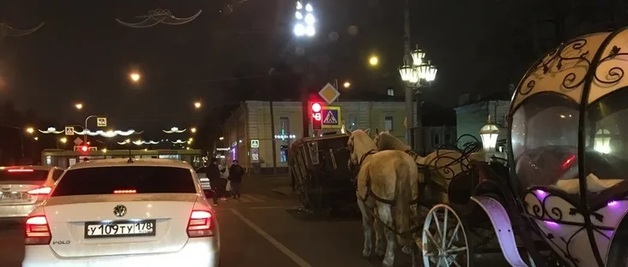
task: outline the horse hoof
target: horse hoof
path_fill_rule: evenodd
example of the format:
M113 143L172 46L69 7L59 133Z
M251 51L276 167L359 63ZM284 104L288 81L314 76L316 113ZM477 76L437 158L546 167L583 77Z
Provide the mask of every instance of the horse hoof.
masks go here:
M386 267L393 267L394 263L394 260L393 259L385 258L383 261L383 266Z
M412 249L408 246L404 246L402 249L402 252L406 254L410 254L412 253Z

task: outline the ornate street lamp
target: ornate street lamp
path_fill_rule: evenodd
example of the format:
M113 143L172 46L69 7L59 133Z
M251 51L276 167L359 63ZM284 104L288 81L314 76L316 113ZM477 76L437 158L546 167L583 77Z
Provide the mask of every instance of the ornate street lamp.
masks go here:
M487 161L490 161L491 156L495 151L497 141L500 131L497 125L493 124L491 120L489 114L488 123L480 129L480 136L482 140L483 149L486 154Z
M409 51L404 60L404 65L398 69L402 80L405 84L406 88L406 119L408 123L408 127L407 139L408 144L414 147L411 140L412 132L415 125L415 121L413 118L413 96L416 95L419 97L421 92L420 88L429 86L436 78L437 69L430 62L425 60L426 56L425 52L417 47L415 50ZM416 112L417 116L416 124L418 135L418 150L423 150L423 144L421 114L421 100L417 99L418 104Z
M406 84L408 86L412 87L419 81L420 77L419 73L416 69L415 67L409 65L405 65L401 67L400 67L399 71L401 78Z

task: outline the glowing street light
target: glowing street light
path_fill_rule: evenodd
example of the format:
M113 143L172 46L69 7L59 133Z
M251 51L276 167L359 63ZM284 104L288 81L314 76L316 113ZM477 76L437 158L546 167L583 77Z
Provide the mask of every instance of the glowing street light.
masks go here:
M316 23L316 19L313 13L313 6L309 3L305 4L305 7L300 1L296 1L296 10L295 15L296 23L293 29L293 32L296 37L312 37L316 35L316 29L315 25Z
M65 137L63 137L59 139L60 142L64 144L67 143L67 138Z
M194 104L194 106L196 109L200 109L202 107L202 103L200 101L196 101Z
M83 108L83 104L81 103L77 103L73 106L78 110L82 110Z
M379 64L379 60L378 56L374 55L373 55L369 57L369 65L373 66L373 67L378 65Z
M140 81L141 77L140 73L134 72L129 75L129 76L132 82L136 83Z
M29 134L33 134L35 131L33 127L28 127L24 130Z
M343 86L344 88L348 88L351 87L351 83L347 81L345 82L344 82Z
M219 137L219 140L222 141L224 140L224 137Z
M191 127L193 128L190 128L191 133L196 133L197 129L195 127Z

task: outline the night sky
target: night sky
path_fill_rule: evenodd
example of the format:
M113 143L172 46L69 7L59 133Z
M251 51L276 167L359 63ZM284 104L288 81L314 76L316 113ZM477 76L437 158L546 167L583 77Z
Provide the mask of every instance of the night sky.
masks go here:
M292 37L293 0L231 0L126 1L2 0L0 4L0 17L12 27L26 29L45 21L45 26L33 34L22 37L8 37L0 43L0 99L12 99L20 109L33 108L39 115L62 123L82 121L87 114L107 114L117 128L168 128L172 126L186 127L204 118L208 113L227 106L243 96L232 88L242 87L242 80L233 79L234 75L249 77L244 84L253 92L268 85L264 78L272 68L279 69L294 63L294 52L299 44ZM497 53L493 47L506 46L508 37L498 33L509 27L522 16L518 5L499 1L412 1L412 44L419 43L439 69L437 83L426 92L426 100L452 107L461 92L503 90L510 80L513 70L509 69L505 75L496 75L495 70L504 71L505 58L517 56L511 51ZM387 85L401 89L397 68L402 62L403 45L402 30L402 1L366 0L321 0L313 2L320 25L317 38L310 43L318 66L320 84L334 78L352 81L354 90L385 92ZM159 25L146 29L134 29L118 24L115 18L130 22L139 21L138 16L158 7L170 9L176 17L188 17L202 9L202 14L189 24L178 26ZM378 69L370 69L365 62L371 53L379 54L381 65ZM142 75L141 86L129 83L128 73L137 68ZM201 98L204 104L202 112L194 111L192 102ZM72 107L78 101L86 105L80 114ZM349 35L347 29L355 25L359 30L356 35Z

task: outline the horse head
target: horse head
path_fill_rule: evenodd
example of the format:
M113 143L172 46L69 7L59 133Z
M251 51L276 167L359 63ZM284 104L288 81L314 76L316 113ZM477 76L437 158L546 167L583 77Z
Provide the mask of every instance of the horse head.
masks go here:
M371 129L361 130L358 129L351 132L349 138L347 142L347 146L350 152L350 164L358 165L360 164L359 160L364 154L368 153L373 150L378 150L375 144L368 134Z

